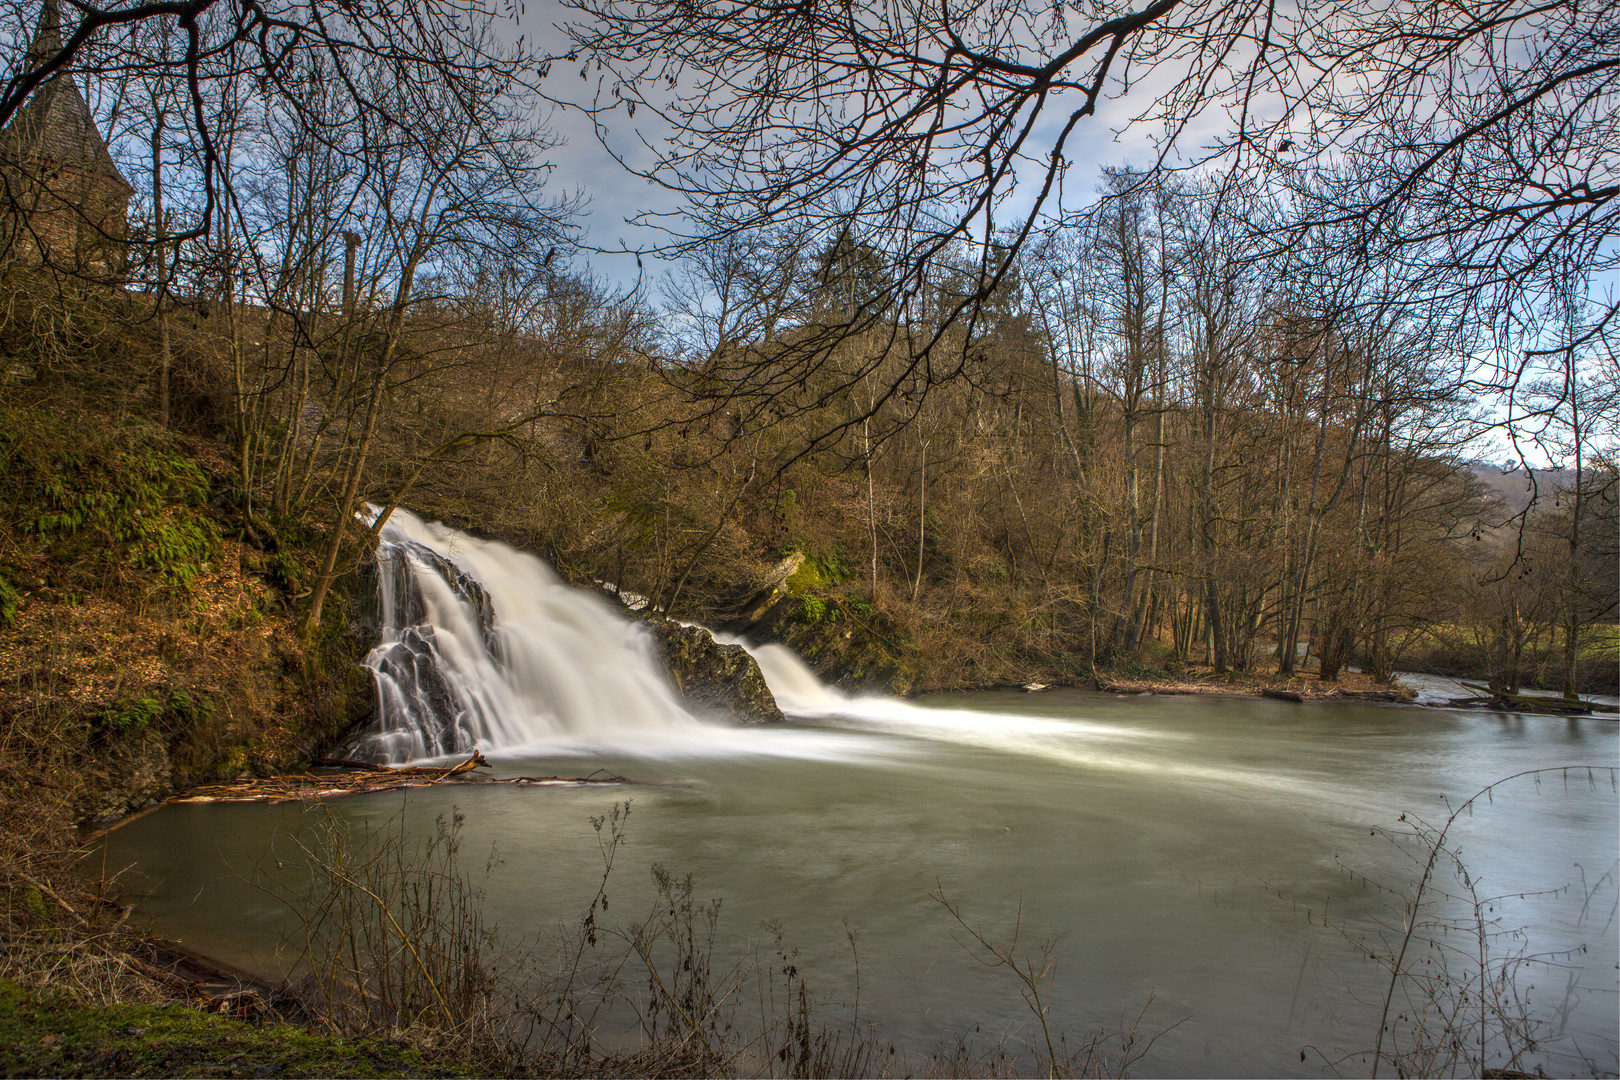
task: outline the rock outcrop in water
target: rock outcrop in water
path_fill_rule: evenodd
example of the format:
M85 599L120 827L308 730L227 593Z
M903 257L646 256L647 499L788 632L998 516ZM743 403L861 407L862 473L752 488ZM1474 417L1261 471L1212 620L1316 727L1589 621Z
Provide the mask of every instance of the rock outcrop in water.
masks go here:
M494 633L495 617L493 603L487 590L475 579L451 561L426 545L411 544L408 551L447 584L458 599L469 605L476 616L486 646L493 652L498 649L498 635ZM385 575L389 578L381 590L393 596L396 609L392 614L396 623L403 626L419 626L429 623L427 604L420 588L414 583L409 566L401 551L383 552L371 565L374 578ZM370 587L376 592L378 584L374 579Z
M820 680L848 691L891 693L902 696L914 691L916 678L910 650L889 627L880 628L883 619L868 606L830 587L801 551L791 552L717 621L720 629L756 642L777 642L797 653Z
M486 589L473 577L425 544L401 541L383 547L370 570L378 600L377 636L383 639L367 659L379 697L369 727L342 749L343 756L360 757L387 756L386 739L388 712L409 714L417 723L409 753L417 757L465 753L477 746L477 736L466 721L480 710L481 702L458 690L447 677L448 669L420 578L424 573L442 581L475 621L484 648L492 655L498 654L498 638L494 631L494 606Z
M741 645L717 643L706 629L659 616L651 616L644 620L653 637L659 658L686 702L700 711L741 724L781 722L784 717L754 658Z

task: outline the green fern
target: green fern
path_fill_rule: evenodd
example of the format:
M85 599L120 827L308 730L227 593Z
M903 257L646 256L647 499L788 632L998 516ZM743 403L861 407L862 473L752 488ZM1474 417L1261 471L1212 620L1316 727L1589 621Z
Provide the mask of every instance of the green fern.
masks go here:
M185 585L194 579L216 555L220 537L204 511L209 493L209 478L195 463L176 450L170 435L137 424L98 430L36 413L0 413L0 427L10 428L10 436L0 441L0 464L9 475L0 486L0 498L11 503L11 518L42 539L54 542L57 557L143 572L171 585Z
M14 626L21 596L2 574L0 576L0 627L10 628Z

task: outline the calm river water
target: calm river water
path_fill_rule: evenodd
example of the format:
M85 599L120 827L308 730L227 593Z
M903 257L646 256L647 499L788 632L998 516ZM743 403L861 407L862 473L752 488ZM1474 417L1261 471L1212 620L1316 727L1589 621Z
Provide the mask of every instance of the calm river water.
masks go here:
M852 706L850 713L764 730L719 730L625 747L509 754L496 762L499 774L577 774L601 767L653 784L604 788L456 788L335 800L326 806L339 818L380 824L404 810L409 827L426 829L454 804L466 813L466 851L497 845L504 862L489 881L488 916L509 931L541 930L578 917L593 894L601 862L588 818L629 797L634 805L611 896L624 919L646 909L652 864L695 875L700 896L723 897L722 936L732 943L768 941L760 922L778 919L819 997L849 999L854 987L845 920L858 939L861 1016L879 1022L886 1037L921 1051L976 1029L981 1042L1030 1036L1030 1018L1008 973L982 967L955 942L951 917L929 894L938 886L992 937L1007 938L1021 902L1026 943L1063 932L1051 1016L1072 1034L1115 1029L1148 1005L1143 1031L1168 1029L1135 1075L1311 1075L1364 1073L1375 1036L1387 975L1370 958L1399 922L1398 898L1367 883L1407 891L1419 873L1401 814L1441 822L1453 805L1494 781L1529 768L1620 765L1615 722L1352 704L1294 704L1258 699L1113 696L1058 690L1036 695L994 692ZM1498 942L1495 954L1565 954L1518 971L1518 986L1545 1027L1548 1073L1616 1072L1620 1025L1616 882L1620 800L1608 776L1579 771L1508 784L1452 831L1482 895L1536 893L1495 905L1499 928L1524 932ZM110 834L104 860L158 931L226 961L270 971L287 914L247 879L270 858L272 838L311 821L298 806L170 806ZM1456 904L1434 913L1463 920Z

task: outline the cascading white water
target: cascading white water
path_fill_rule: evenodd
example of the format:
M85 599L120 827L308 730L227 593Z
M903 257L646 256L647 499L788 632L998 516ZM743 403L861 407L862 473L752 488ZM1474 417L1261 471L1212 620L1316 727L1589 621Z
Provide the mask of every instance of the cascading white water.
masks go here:
M715 642L724 645L740 645L754 658L779 707L787 714L802 716L825 716L848 712L855 700L843 692L822 682L798 654L788 647L777 643L756 645L743 638L710 630Z
M705 723L686 709L657 659L650 633L602 597L567 585L536 557L396 510L378 537L381 640L364 661L374 674L376 711L372 722L347 749L348 755L393 764L483 750L567 752L596 748L651 755L761 754L803 756L860 754L872 749L829 731L750 730ZM714 634L717 643L743 645L753 656L784 713L804 718L838 718L864 729L881 728L925 739L1022 750L1046 756L1082 752L1070 742L1133 738L1118 728L1075 720L918 705L886 696L849 694L824 684L789 647Z
M348 752L355 756L393 764L479 749L500 750L541 742L632 742L638 735L700 729L702 725L684 709L655 656L648 631L614 612L607 601L567 585L536 557L396 510L379 535L379 584L383 622L382 639L364 661L374 675L377 697L375 720Z
M1140 732L1116 725L1092 723L1069 716L1051 716L922 705L880 694L850 694L822 682L796 652L778 643L757 645L739 637L711 631L717 643L742 645L754 657L780 708L788 715L804 718L836 718L857 723L863 731L882 730L930 741L980 746L1000 751L1027 753L1044 758L1098 764L1102 759L1099 748L1102 744L1140 742L1144 737Z

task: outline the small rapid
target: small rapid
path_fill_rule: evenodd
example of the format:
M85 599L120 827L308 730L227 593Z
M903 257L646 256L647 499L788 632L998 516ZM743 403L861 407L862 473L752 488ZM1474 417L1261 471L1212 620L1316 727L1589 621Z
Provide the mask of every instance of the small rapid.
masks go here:
M819 679L799 655L787 646L776 643L756 644L745 638L701 627L709 632L717 644L742 646L754 659L779 706L788 716L817 717L849 714L863 699L853 697Z
M823 682L794 650L777 643L755 644L742 637L710 631L717 643L742 645L753 657L784 714L807 719L843 719L865 728L880 727L913 737L1083 760L1087 747L1099 740L1141 741L1145 736L1120 725L1093 723L1070 716L1058 717L1028 713L955 708L934 703L920 704L881 694L850 694Z

